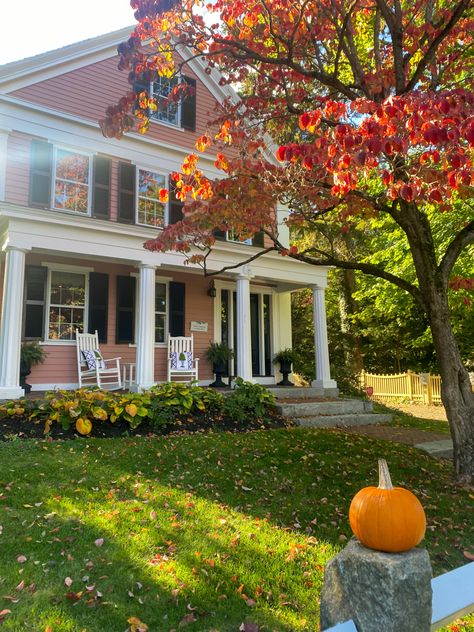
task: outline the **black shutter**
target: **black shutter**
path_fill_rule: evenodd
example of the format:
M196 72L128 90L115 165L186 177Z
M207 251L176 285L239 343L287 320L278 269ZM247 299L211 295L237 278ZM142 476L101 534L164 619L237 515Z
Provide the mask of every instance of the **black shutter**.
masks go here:
M252 241L252 245L256 247L260 247L263 248L264 246L264 233L263 231L259 231L253 235Z
M169 181L170 182L169 189L169 211L168 224L175 224L183 219L183 210L184 204L181 200L176 197L176 189L174 181L173 181L170 176Z
M30 206L45 208L51 208L51 202L52 167L53 159L53 145L47 142L33 139L31 143L31 156L30 183L29 200Z
M109 279L108 274L91 272L89 276L89 300L88 323L88 329L89 333L94 333L97 329L99 341L103 343L107 343L108 302Z
M226 231L224 231L217 229L215 229L212 231L214 236L217 240L226 240L227 235Z
M93 216L104 219L108 219L110 214L110 188L111 166L111 160L101 156L94 156L93 167L93 183L92 212Z
M129 163L119 163L119 198L118 221L126 223L134 223L135 215L135 192L136 166Z
M44 314L46 301L45 300L47 272L47 268L39 266L26 266L25 271L24 315L24 319L23 338L27 340L44 338Z
M181 78L191 89L191 94L187 94L184 98L181 104L181 127L190 131L195 131L196 127L196 80L185 76Z
M180 282L170 282L169 287L169 332L170 336L185 336L185 284Z
M116 343L134 343L135 311L136 281L135 277L127 276L117 276L117 295L116 318Z

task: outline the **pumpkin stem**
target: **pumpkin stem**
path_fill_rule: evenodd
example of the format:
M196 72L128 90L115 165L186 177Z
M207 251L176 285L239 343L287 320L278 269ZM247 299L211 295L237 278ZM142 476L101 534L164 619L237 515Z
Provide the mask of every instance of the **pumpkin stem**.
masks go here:
M385 459L378 459L379 473L379 483L378 488L381 489L391 490L393 487L387 463Z

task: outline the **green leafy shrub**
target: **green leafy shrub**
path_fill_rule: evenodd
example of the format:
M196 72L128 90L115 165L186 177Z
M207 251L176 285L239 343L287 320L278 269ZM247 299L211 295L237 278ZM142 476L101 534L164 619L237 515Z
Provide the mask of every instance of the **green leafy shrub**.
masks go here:
M151 389L152 425L159 426L172 424L179 416L207 413L216 414L222 410L223 403L223 399L222 395L213 391L213 390L182 382L175 382L173 383L166 383L156 386Z
M223 414L239 422L245 422L250 415L255 418L264 419L275 410L275 396L264 387L258 384L244 381L241 377L235 379L235 388L233 392L225 398L223 409Z

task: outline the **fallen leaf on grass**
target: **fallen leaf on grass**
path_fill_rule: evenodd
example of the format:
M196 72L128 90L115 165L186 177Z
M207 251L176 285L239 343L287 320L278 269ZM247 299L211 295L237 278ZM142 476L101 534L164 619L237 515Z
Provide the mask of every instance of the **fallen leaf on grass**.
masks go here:
M7 615L11 614L11 610L7 609L2 609L4 610L0 611L0 622L2 622Z
M148 632L149 628L148 628L147 624L143 623L141 620L136 617L130 617L127 621L130 625L129 632Z
M64 580L64 584L68 587L70 587L72 585L73 581L70 577L66 577Z
M259 627L258 625L254 623L249 622L247 623L242 623L239 628L239 632L259 632Z
M464 557L471 561L474 561L474 553L472 553L468 551L464 551L463 553Z
M21 564L25 563L27 561L27 557L23 555L19 555L17 558L17 562Z
M99 547L103 546L104 542L104 540L103 538L99 538L94 541L95 546Z
M179 623L179 627L184 627L189 624L193 623L197 620L193 612L189 614L185 615L181 621Z

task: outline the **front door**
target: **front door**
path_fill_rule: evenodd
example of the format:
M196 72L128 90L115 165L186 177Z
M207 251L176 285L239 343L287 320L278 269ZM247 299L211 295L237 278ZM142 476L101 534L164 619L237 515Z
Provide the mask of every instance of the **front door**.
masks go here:
M252 366L252 375L257 376L272 376L271 347L271 295L263 292L250 293L251 342ZM236 302L236 292L226 289L220 289L220 298L221 341L226 343L236 354L237 344L237 327L238 329ZM235 354L232 369L234 376L237 359Z

